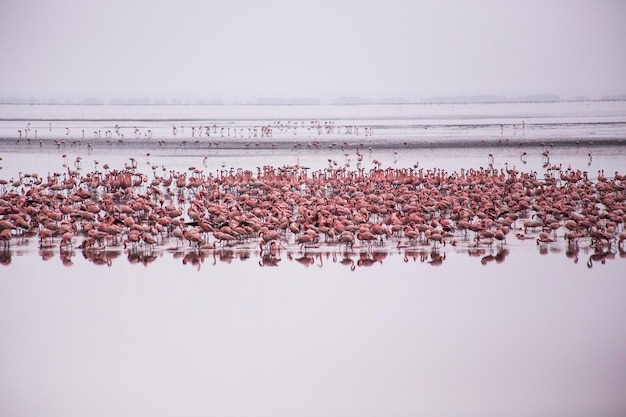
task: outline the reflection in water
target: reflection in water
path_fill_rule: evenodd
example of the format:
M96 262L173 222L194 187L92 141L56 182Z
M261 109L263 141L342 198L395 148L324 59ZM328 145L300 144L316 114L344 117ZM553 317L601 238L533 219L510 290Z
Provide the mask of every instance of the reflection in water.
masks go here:
M279 242L272 240L265 250L263 245L260 246L260 257L259 266L278 266L278 264L281 260L280 254L280 250L281 246Z
M369 254L363 252L359 254L359 257L357 261L357 266L362 267L369 267L375 264L376 260L372 258Z
M59 256L62 264L65 266L69 267L73 265L72 257L75 255L74 251L70 249L70 250L65 249L61 248L59 251Z
M339 261L338 260L337 252L333 252L332 257L333 262L337 262L337 260L339 264L344 265L349 267L352 272L356 269L356 265L354 261L351 257L351 254L347 251L343 251L345 252L341 252L341 258Z
M317 247L315 250L279 245L259 249L228 247L213 249L186 248L182 247L165 249L135 246L124 249L118 246L97 246L81 248L80 253L84 259L95 265L111 266L123 253L130 264L142 264L146 266L154 263L160 258L167 259L170 253L173 260L179 260L184 265L190 265L199 270L204 263L215 267L218 263L229 264L236 260L245 261L255 257L260 267L277 267L284 260L301 265L306 268L316 266L320 268L324 267L324 259L328 259L335 263L346 266L353 271L358 267L370 267L383 264L388 256L397 252L405 263L416 262L437 266L443 265L448 256L442 247L435 247L428 244L413 246L383 246L349 249L341 244L328 244ZM586 264L590 269L596 264L605 264L607 260L614 260L618 254L620 259L626 259L626 250L623 242L616 243L596 242L591 245L582 245L578 243L565 244L564 249L556 242L533 244L541 255L557 255L562 253L576 264L581 256L587 258ZM482 265L503 263L510 254L510 249L502 245L478 247L471 244L465 247L457 245L453 253L466 254L471 258L477 258ZM77 252L70 247L60 247L53 243L46 243L37 250L42 260L47 261L53 260L57 256L63 266L70 267L74 265ZM28 256L28 252L22 251L16 252L7 246L0 250L0 264L7 265L11 263L13 256Z
M446 258L446 253L441 251L437 248L421 247L423 248L408 248L404 249L403 258L404 262L408 262L411 260L415 262L419 260L420 263L427 263L433 266L437 266L441 265Z
M147 250L147 251L135 249L126 249L127 259L130 264L142 264L145 266L157 260L157 256L153 250ZM110 257L108 261L113 261Z
M55 253L53 248L54 246L44 246L40 248L39 253L39 254L42 259L42 260L47 261L51 259L55 256Z
M0 264L4 265L8 265L11 263L12 257L12 251L7 247L2 248L2 250L0 250Z
M482 265L486 265L491 262L500 263L504 262L509 253L509 250L503 247L499 247L496 253L494 255L493 251L490 251L489 254L482 256L480 261Z
M605 264L607 259L615 259L615 254L617 253L613 249L611 245L605 245L601 242L597 241L593 248L593 252L589 256L587 263L587 267L591 268L597 263ZM621 246L620 251L621 253Z
M446 256L445 252L443 253L439 253L439 251L434 249L433 249L430 254L431 260L427 261L430 265L434 266L438 266L441 265L446 258Z
M235 258L235 251L232 249L220 249L213 252L214 258L214 265L216 260L218 260L223 263L230 264Z
M111 266L113 260L121 256L121 251L116 249L107 249L104 247L92 247L88 248L84 248L81 252L85 260L87 260L95 265L102 265Z
M264 254L260 256L259 265L263 267L264 266L274 267L278 265L281 260L280 255Z
M306 267L308 267L314 264L316 259L312 256L305 253L306 254L295 255L291 252L288 252L287 257L290 261L294 261Z
M201 266L205 261L207 253L203 251L191 251L186 253L181 251L178 251L174 254L174 258L182 258L182 264L185 265L189 264L197 268L198 272Z
M577 244L573 243L568 243L566 249L565 254L567 258L572 259L574 263L578 263L578 255L580 251L579 247Z

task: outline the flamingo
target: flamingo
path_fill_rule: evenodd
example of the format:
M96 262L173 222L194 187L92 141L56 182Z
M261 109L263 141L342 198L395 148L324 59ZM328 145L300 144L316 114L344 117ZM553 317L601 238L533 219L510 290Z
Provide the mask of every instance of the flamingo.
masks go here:
M0 232L0 242L2 242L3 247L5 250L9 248L11 239L12 237L12 233L10 228L6 228L8 229L2 229Z
M72 240L73 240L74 235L73 233L68 231L68 232L63 233L61 237L60 244L60 249L67 249L67 248L71 249L73 244Z
M351 250L352 249L354 242L355 237L353 232L352 232L345 230L339 236L339 240L340 244L345 245L345 251L347 251L349 246Z

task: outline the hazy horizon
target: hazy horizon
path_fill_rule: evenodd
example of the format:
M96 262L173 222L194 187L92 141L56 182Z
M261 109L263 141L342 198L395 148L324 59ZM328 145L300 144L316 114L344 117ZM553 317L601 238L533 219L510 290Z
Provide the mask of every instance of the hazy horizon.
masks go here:
M82 102L95 99L104 102L131 100L245 103L268 100L284 101L315 100L324 103L353 98L370 101L421 101L436 97L518 97L550 95L564 99L613 97L626 95L626 25L626 3L620 1L428 2L388 1L384 2L328 1L301 3L274 0L261 3L249 1L180 2L157 6L144 0L118 1L92 4L70 0L56 2L5 0L0 6L0 99Z
M626 100L626 94L596 97L581 96L573 97L562 97L551 94L535 94L537 95L516 96L473 95L469 96L435 96L411 99L404 97L385 97L381 98L373 97L347 96L330 98L325 100L314 97L267 97L249 98L238 100L231 100L219 98L197 98L181 99L176 97L155 99L150 97L120 97L105 99L98 97L88 97L72 99L62 98L51 98L41 99L37 97L0 97L0 104L13 105L318 105L349 104L427 104L450 103L495 103L585 101Z

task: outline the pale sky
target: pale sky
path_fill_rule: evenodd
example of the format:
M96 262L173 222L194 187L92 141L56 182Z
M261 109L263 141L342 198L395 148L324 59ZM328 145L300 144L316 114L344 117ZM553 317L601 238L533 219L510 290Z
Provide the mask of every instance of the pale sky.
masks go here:
M1 0L0 5L0 97L79 99L89 97L101 98L202 99L244 100L265 97L330 99L341 96L356 96L376 99L399 97L417 99L425 97L486 94L510 96L549 93L564 97L626 94L626 2L621 0L557 1L394 1L320 0L303 2L270 0L187 1L114 0L98 2L78 0Z

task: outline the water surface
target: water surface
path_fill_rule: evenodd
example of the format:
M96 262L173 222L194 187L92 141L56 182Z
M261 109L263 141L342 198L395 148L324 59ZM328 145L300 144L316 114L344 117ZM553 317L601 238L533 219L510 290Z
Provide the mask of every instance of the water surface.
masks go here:
M301 416L338 415L546 416L621 415L626 406L621 387L626 385L626 350L624 254L615 247L603 257L594 257L595 249L583 242L576 253L567 249L561 234L557 242L548 245L511 237L503 247L473 247L462 239L458 246L358 247L346 253L334 244L305 250L290 245L273 257L264 257L256 244L201 252L170 248L173 242L151 253L132 253L118 246L87 257L78 248L65 254L57 247L41 250L36 237L13 244L0 267L0 408L1 416L220 415ZM598 171L626 173L624 145L626 114L623 101L500 105L312 106L163 106L0 106L0 178L18 178L20 173L66 173L80 155L83 174L107 164L120 170L134 157L141 172L186 171L191 165L209 174L223 170L300 164L314 170L332 165L372 169L378 160L383 168L413 167L448 170L514 167L544 175L551 166L584 170L594 181ZM272 137L253 137L253 128L272 127ZM334 130L318 132L316 121L332 123ZM549 149L549 167L542 156Z

